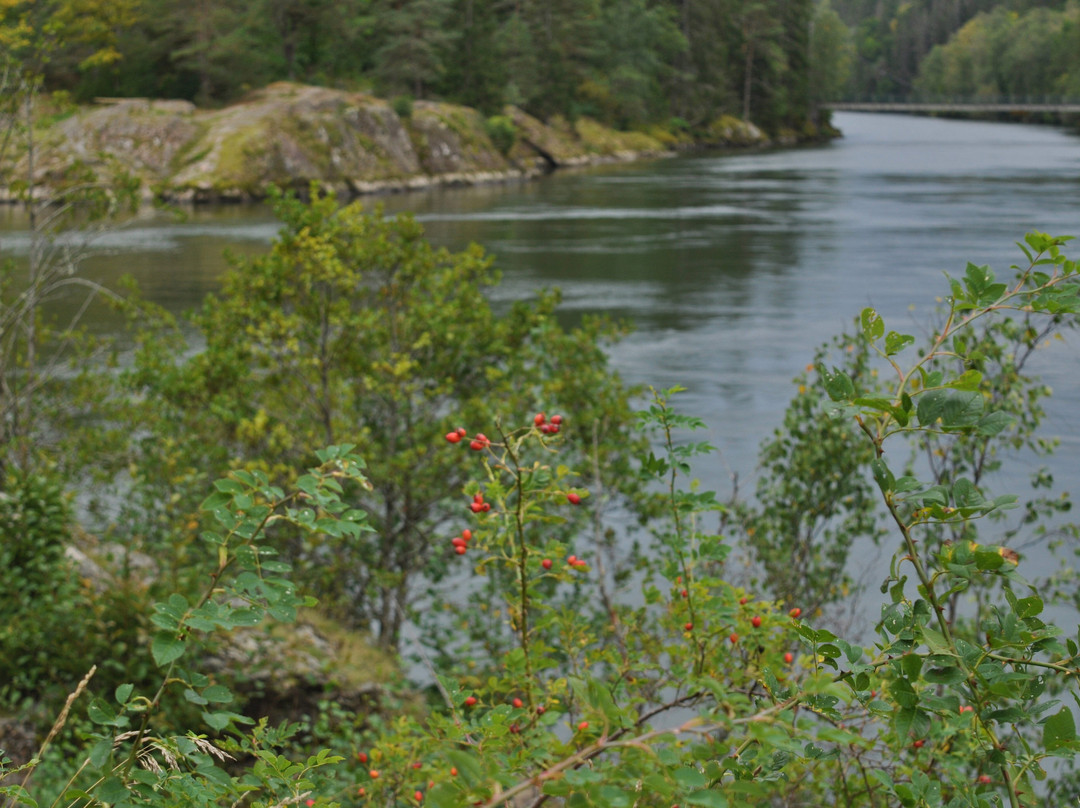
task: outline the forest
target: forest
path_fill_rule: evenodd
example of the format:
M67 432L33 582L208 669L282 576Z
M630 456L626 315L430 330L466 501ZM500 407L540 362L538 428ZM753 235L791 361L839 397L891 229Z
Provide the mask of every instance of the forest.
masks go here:
M0 808L495 806L638 808L816 805L986 808L1068 804L1080 795L1076 717L1080 635L1053 616L1080 604L1074 576L1033 583L1000 518L1018 508L1022 530L1038 534L1072 506L1037 474L1024 494L985 495L987 477L1018 449L1042 458L1056 448L1042 426L1047 389L1026 365L1038 347L1078 324L1080 275L1066 236L1027 233L1010 270L971 265L943 282L932 326L913 334L869 307L810 358L777 429L761 446L756 490L725 502L694 477L694 460L717 450L696 435L706 425L679 409L679 390L630 387L612 370L608 352L629 326L600 318L564 324L558 291L542 291L499 309L490 302L500 280L493 258L478 244L454 252L431 245L417 220L342 202L325 186L270 196L279 229L268 250L231 258L218 290L180 321L142 298L136 288L105 288L82 273L82 238L120 225L139 203L138 188L102 181L88 168L53 189L14 179L29 222L27 253L0 258ZM0 150L34 165L34 124L23 115L41 94L179 96L217 105L275 78L348 84L399 97L447 96L493 112L512 102L543 116L588 114L621 126L675 118L691 127L725 112L782 128L807 120L814 97L841 85L848 56L868 57L869 8L796 2L261 2L252 4L1 0ZM904 13L928 10L919 64L948 56L968 28L1073 12L1073 6L986 12L975 4L910 4ZM125 335L117 340L86 331L78 317L58 321L51 305L60 298L110 306ZM853 580L847 562L859 541L890 549L893 561L879 589ZM881 614L869 638L846 637L830 617L862 589ZM875 3L885 30L898 37L901 8ZM904 49L882 34L881 70Z
M904 99L912 96L926 99L1029 100L1075 98L1079 69L1075 45L1080 8L1074 0L918 0L909 3L898 0L828 0L849 30L854 51L853 69L846 92L852 99Z
M85 101L102 95L192 99L203 105L233 101L248 90L282 79L373 91L386 97L439 98L474 107L490 115L513 103L539 118L588 116L623 127L678 118L683 126L700 124L724 114L743 113L768 130L802 127L821 85L810 82L810 53L827 54L833 50L811 45L815 9L811 0L714 0L710 2L629 0L415 0L274 0L209 2L196 0L47 0L4 4L5 14L41 34L48 57L38 57L47 86Z

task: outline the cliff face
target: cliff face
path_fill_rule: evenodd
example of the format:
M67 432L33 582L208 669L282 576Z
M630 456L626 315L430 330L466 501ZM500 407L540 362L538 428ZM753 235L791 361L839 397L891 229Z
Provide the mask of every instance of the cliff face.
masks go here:
M484 117L474 109L436 102L416 101L409 116L402 119L387 102L368 95L282 82L259 90L240 103L221 110L198 110L190 103L177 101L117 100L107 106L83 110L40 133L41 146L35 174L45 187L60 185L78 169L89 168L106 180L112 172L127 171L141 178L145 196L171 201L210 201L256 199L265 196L270 185L304 189L314 180L332 187L342 196L445 184L468 184L529 176L555 167L661 155L669 151L659 140L642 133L617 133L584 118L572 125L559 120L545 124L514 108L506 110L518 137L505 154L491 141ZM7 197L8 178L25 174L25 164L0 166L0 198Z

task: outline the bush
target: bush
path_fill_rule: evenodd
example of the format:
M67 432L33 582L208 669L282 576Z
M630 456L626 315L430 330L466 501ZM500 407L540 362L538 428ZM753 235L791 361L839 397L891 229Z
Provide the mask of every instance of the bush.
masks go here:
M509 153L517 141L518 133L517 127L509 116L501 115L494 115L485 120L485 130L490 140L497 150L505 156Z
M76 681L85 671L85 659L79 659L78 649L84 646L86 603L83 592L65 555L65 547L69 540L69 514L59 483L43 476L9 475L0 494L0 590L4 593L0 601L0 705L19 706L24 699L39 699L57 685L64 685L74 672Z
M964 278L952 281L947 317L927 348L916 353L914 336L888 330L873 308L860 313L858 341L889 380L872 381L821 360L815 369L833 409L808 408L803 417L853 422L872 451L867 464L900 546L887 577L875 643L858 645L821 626L804 605L782 605L728 581L730 544L704 525L727 509L692 479L692 459L713 448L691 437L704 424L671 409L673 390L654 393L639 421L658 435L657 450L640 456L639 475L660 493L666 517L656 519L634 575L621 577L607 566L604 537L574 526L574 514L590 511L600 492L564 462L573 410L524 414L466 442L456 429L435 439L432 451L469 470L463 492L471 504L438 540L461 567L458 607L441 638L430 713L381 719L347 756L316 751L294 762L276 752L294 730L269 728L229 709L233 694L191 666L202 633L257 624L266 615L290 621L302 601L266 531L285 524L304 537L357 538L371 530L364 513L345 501L368 485L351 447L330 447L287 494L259 471L239 471L218 482L203 509L210 581L199 596L173 595L155 607L151 653L162 674L159 689L145 693L128 684L89 705L95 729L65 790L77 804L180 806L252 799L254 804L340 804L346 799L373 805L503 806L521 800L597 808L784 804L947 808L1039 805L1044 766L1075 761L1080 745L1070 707L1045 695L1066 691L1075 699L1080 645L1043 620L1044 598L1017 573L1022 560L1011 548L974 541L966 528L1013 506L1012 496L986 497L959 464L926 480L891 468L894 439L905 434L934 440L992 438L1012 428L1007 408L985 389L982 369L953 365L958 355L980 363L994 355L987 344L970 356L963 349L979 324L1009 311L1072 323L1080 311L1080 273L1060 252L1063 239L1028 235L1029 264L1010 285L998 282L988 268L969 266ZM201 708L202 725L183 735L162 731L159 698L171 689ZM984 606L975 625L949 613L950 597L975 590ZM31 805L26 789L0 785L0 793ZM641 598L621 599L618 587L637 589ZM799 465L831 462L805 453ZM222 753L243 758L227 771ZM839 446L849 435L826 432ZM963 540L935 540L952 530Z
M411 95L400 95L393 98L391 102L391 106L396 115L403 120L407 120L411 118L413 113L413 105L414 101Z

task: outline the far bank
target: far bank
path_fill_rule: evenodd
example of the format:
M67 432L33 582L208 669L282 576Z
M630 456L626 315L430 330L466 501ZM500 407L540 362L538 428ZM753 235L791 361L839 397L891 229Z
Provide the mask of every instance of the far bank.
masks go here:
M501 115L486 117L470 107L431 101L393 104L370 95L280 81L254 92L238 103L216 110L202 110L186 100L102 99L94 106L50 110L39 118L32 172L26 149L14 149L0 169L0 201L17 202L27 185L38 199L49 196L86 172L107 183L126 174L138 180L144 200L174 203L240 202L263 199L271 186L305 190L315 181L335 190L340 197L458 185L473 185L530 178L562 168L659 157L695 149L740 148L788 145L836 136L835 130L811 125L771 138L751 123L726 116L692 132L656 126L644 131L616 131L587 118L539 120L512 106Z

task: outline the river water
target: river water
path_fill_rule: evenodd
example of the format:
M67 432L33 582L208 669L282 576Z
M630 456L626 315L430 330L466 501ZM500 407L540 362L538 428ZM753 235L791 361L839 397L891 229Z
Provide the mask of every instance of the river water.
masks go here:
M861 307L875 305L891 329L923 334L938 297L949 291L943 273L962 275L967 261L990 264L1002 276L1023 257L1014 244L1027 230L1080 234L1080 138L1054 128L852 113L835 115L845 137L827 145L785 150L703 155L561 173L533 182L392 196L380 200L390 212L413 211L436 242L456 249L476 240L496 255L505 280L494 293L497 303L528 296L540 287L559 286L564 294L564 317L570 322L588 312L632 320L637 330L612 350L612 362L627 381L663 388L678 384L688 388L678 406L705 419L718 454L697 466L702 481L726 497L737 473L742 491L751 492L757 446L780 422L797 374L812 357L814 347L850 326ZM195 210L181 223L162 216L143 217L96 241L86 270L107 281L134 274L146 296L177 312L194 307L226 266L221 251L264 251L276 228L263 206ZM1048 348L1037 367L1055 391L1045 428L1064 442L1052 465L1061 488L1080 489L1080 340ZM17 211L0 212L0 249L18 254L27 244ZM994 493L1018 489L1037 463L1017 456ZM1048 557L1036 564L1049 570Z

